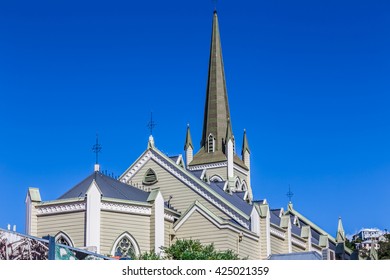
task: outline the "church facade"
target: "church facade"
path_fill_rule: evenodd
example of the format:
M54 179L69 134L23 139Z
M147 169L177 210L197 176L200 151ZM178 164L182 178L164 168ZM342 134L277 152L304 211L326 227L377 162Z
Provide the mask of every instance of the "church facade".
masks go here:
M149 136L148 147L123 173L117 180L101 173L99 165L95 165L95 170L83 180L57 199L43 202L39 188L30 188L27 193L26 202L26 233L38 237L49 235L55 236L57 242L94 251L101 254L113 256L127 256L152 251L159 253L179 239L190 239L199 240L205 244L213 243L217 250L232 250L242 258L255 259L265 259L280 255L289 255L309 253L319 259L349 259L352 252L345 247L345 234L340 219L338 225L336 239L297 211L291 203L285 208L272 209L266 200L257 200L253 197L252 188L250 159L251 155L246 132L243 133L241 155L236 154L237 147L231 124L225 79L217 12L213 16L208 79L201 146L196 152L188 126L183 155L168 157L156 147L153 136Z

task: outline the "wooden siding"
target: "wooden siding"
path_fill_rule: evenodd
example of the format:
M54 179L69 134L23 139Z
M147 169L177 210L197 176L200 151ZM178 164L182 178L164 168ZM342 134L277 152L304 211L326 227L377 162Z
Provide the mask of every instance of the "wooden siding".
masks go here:
M151 250L154 250L155 248L155 212L156 206L157 205L153 204L152 209L152 213L150 217L150 246Z
M219 167L217 168L210 168L206 170L206 174L208 178L212 177L213 175L217 175L221 177L224 180L226 180L227 176L227 167Z
M170 233L172 225L172 223L170 221L164 220L164 245L165 247L169 247L171 245L170 242Z
M278 254L289 253L285 250L284 249L284 243L283 239L277 237L271 234L271 254Z
M135 214L118 213L106 211L101 211L101 254L111 254L112 247L119 236L126 232L130 233L134 238L137 242L140 248L141 252L149 251L152 249L150 243L150 216L137 215Z
M228 229L220 229L210 221L197 211L195 211L179 229L176 233L175 240L180 239L188 239L199 240L203 244L209 244L213 243L216 250L232 250L237 253L238 233ZM259 257L259 250L254 250L254 248L259 247L258 242L250 239L244 236L243 241L239 243L239 254L241 258L247 257L250 259L254 259Z
M201 196L191 189L155 162L152 159L139 170L131 180L133 184L137 183L141 185L143 180L144 174L150 167L157 173L158 182L151 187L159 187L165 201L167 201L171 195L172 197L170 203L174 208L183 213L197 200L200 202L218 216L225 218L228 216L220 210Z
M49 235L53 236L62 231L68 235L71 239L75 247L85 247L85 212L64 213L55 215L38 216L38 228L37 232L38 237Z
M260 218L260 257L261 259L265 259L268 257L267 254L267 230L266 226L267 222L267 218Z
M301 247L294 244L292 244L292 252L294 253L299 252L303 252L306 250L301 248Z

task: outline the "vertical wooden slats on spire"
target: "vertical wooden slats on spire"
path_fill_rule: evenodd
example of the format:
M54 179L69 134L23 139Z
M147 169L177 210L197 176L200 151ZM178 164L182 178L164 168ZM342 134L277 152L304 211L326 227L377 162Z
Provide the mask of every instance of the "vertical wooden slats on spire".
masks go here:
M209 66L208 79L206 97L203 130L201 145L204 149L207 149L207 138L211 133L215 139L215 151L223 151L223 142L222 140L226 135L228 125L231 132L232 131L230 121L228 122L230 118L229 106L228 101L223 62L221 44L217 13L214 11L212 27L212 34L210 51Z

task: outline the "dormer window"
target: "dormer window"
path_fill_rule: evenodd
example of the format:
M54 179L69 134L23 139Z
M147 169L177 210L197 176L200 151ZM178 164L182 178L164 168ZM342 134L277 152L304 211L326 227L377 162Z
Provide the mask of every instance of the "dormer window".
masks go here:
M211 133L208 137L208 153L212 153L216 150L214 150L215 146L215 140L213 135Z
M157 181L157 176L153 169L152 170L151 168L147 170L144 176L143 184L144 183L146 185L151 185L156 183Z

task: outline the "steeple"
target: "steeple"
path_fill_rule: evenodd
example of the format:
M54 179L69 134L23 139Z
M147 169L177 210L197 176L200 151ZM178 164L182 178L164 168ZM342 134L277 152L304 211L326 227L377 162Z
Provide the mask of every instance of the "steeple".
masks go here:
M223 151L223 144L222 140L226 135L228 125L232 132L230 121L229 122L230 116L228 100L225 79L220 36L217 12L214 11L212 26L212 33L210 51L209 63L208 80L206 94L205 110L204 115L203 133L201 142L201 146L205 149L206 152L209 152L208 145L208 139L211 134L215 138L213 151Z
M187 128L186 139L184 148L186 157L186 162L187 168L189 164L193 159L193 147L189 124L188 123Z

